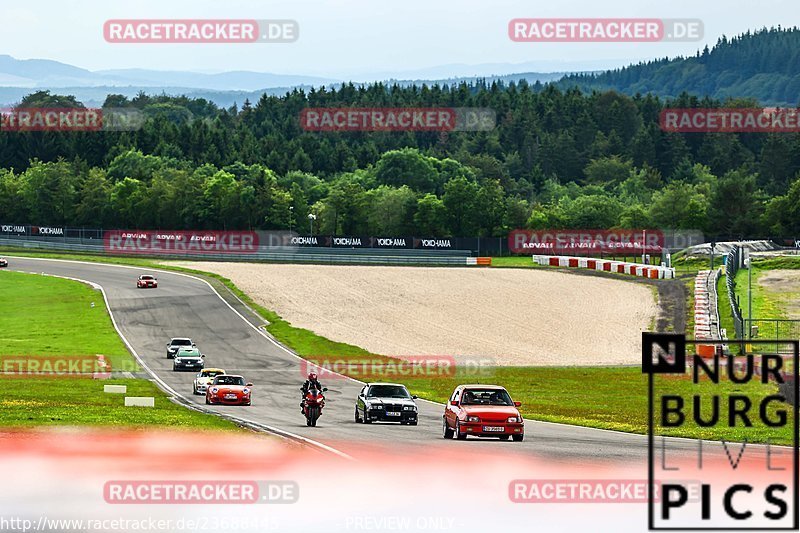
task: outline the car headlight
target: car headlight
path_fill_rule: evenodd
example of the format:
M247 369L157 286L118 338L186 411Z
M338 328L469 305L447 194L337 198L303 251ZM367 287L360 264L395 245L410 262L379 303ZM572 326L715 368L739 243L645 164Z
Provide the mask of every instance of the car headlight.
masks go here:
M512 417L514 416L507 418L507 422L512 423L516 423L520 421L518 417Z
M244 388L242 392L246 395L250 393L250 390L248 388Z
M416 411L416 407L414 406L404 406L404 410L407 411Z
M480 422L480 418L476 416L467 416L466 421L469 422Z
M376 405L371 407L375 408L373 409L377 409L379 410L383 409L383 405Z
M215 394L218 392L218 388L215 387L211 389L211 392Z

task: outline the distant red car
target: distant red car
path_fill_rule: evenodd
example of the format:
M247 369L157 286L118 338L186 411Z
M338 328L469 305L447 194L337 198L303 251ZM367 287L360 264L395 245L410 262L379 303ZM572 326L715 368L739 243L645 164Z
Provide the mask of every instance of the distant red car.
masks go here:
M464 440L470 435L478 437L498 437L502 440L507 440L512 437L514 441L522 441L524 437L524 421L518 410L521 403L513 401L504 387L491 385L460 385L455 390L445 408L443 419L443 435L444 439L450 439L455 435L457 439Z
M137 288L158 288L158 283L157 278L151 275L141 275L137 280Z
M207 388L206 393L206 404L246 405L247 406L251 405L251 393L252 383L245 383L243 376L229 375L217 375Z

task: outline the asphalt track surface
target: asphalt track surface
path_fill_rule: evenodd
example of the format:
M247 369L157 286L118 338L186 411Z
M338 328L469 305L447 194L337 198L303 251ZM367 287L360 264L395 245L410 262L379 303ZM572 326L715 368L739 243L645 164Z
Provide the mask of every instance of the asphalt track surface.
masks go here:
M89 263L9 257L9 270L40 273L85 280L103 288L115 322L124 339L162 384L195 405L267 427L317 450L357 459L359 452L390 448L395 453L417 453L434 446L467 448L476 454L521 453L569 463L595 464L605 461L647 464L647 440L645 436L527 420L524 442L471 438L464 441L442 439L442 405L419 400L419 426L376 423L368 425L354 423L355 398L363 385L350 379L330 379L323 383L328 388L326 406L317 427L308 428L299 408L300 388L304 378L303 362L257 327L264 324L229 293L224 298L202 279L158 270L159 289L136 289L135 282L139 274L154 272L137 268ZM165 357L166 343L173 337L191 337L206 356L206 366L224 368L228 373L241 375L254 384L252 406L205 406L204 397L192 395L193 372L172 372L172 360ZM694 440L670 439L669 447L673 452L691 454L697 449Z

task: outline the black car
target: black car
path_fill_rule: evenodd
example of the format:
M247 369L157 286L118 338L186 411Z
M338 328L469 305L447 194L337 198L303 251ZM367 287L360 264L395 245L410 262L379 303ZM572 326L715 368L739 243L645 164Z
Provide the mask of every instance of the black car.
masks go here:
M3 268L8 267L8 263L7 259L3 258L0 258L0 268Z
M174 357L173 364L173 371L184 370L202 370L204 367L204 359L205 355L200 353L200 351L196 348L180 348Z
M370 423L374 421L391 422L398 422L402 424L417 425L418 421L418 411L415 401L417 397L410 394L404 385L389 383L369 383L361 391L356 402L354 418L356 422Z
M190 338L172 338L168 344L167 342L166 357L169 358L174 358L179 349L184 348L195 348L196 346Z

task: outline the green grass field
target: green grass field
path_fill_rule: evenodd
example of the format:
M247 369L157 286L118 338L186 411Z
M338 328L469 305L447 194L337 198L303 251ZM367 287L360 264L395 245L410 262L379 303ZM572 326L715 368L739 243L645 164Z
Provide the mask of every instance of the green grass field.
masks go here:
M393 379L406 384L413 394L432 401L445 402L457 384L466 382L503 384L515 399L522 402L521 412L530 419L645 434L647 430L647 382L639 367L607 368L593 367L497 367L482 369L480 375L464 375L430 378L411 377ZM356 346L334 342L301 328L295 328L272 311L261 307L224 277L189 269L161 265L137 259L134 264L202 275L218 286L226 287L270 323L267 329L277 339L299 354L312 360L318 354L344 361L365 362L390 359L372 354ZM766 442L789 444L791 436L785 427L776 433L757 421L745 434L741 429L702 428L692 424L676 429L664 429L661 434L685 437L735 441L747 438L749 442ZM689 376L657 379L658 389L689 398L695 393L704 397L720 391L703 381L699 388L692 385ZM727 385L723 391L747 394L756 405L761 398L774 391L774 387ZM691 283L691 274L703 265L683 265L687 281ZM103 257L61 256L103 262ZM123 264L124 258L113 260Z
M0 314L0 363L32 358L48 358L59 361L93 358L98 354L104 354L114 369L134 370L138 368L113 328L100 292L78 282L47 276L0 271L0 299L3 303L3 310ZM141 379L96 380L89 377L63 376L30 376L23 374L15 375L4 374L0 379L0 426L81 425L120 426L141 428L153 426L204 429L238 429L236 425L218 417L189 410L174 403L150 381ZM127 386L129 395L155 397L155 408L124 408L124 395L103 393L104 384L122 384ZM10 366L3 369L19 371L19 366Z

